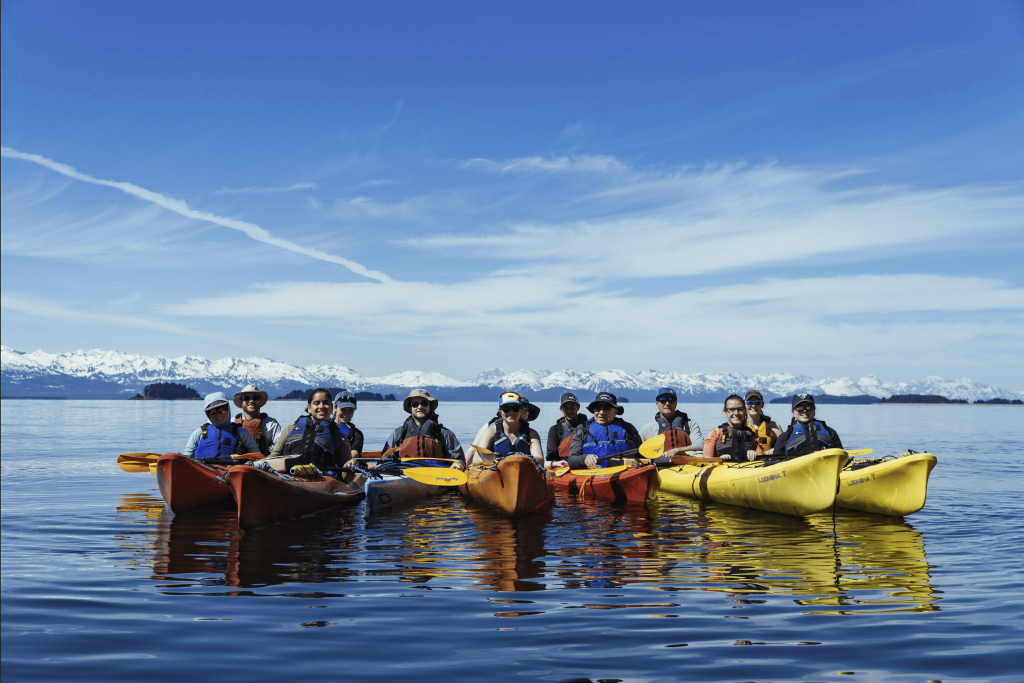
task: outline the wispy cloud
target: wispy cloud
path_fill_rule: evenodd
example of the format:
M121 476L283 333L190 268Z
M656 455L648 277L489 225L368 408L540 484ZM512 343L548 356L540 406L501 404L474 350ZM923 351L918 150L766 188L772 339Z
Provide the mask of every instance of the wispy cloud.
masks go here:
M380 128L379 133L383 133L393 126L398 120L404 105L404 100L398 100L394 106L394 115L385 125Z
M184 202L130 183L100 179L81 173L71 166L35 154L25 153L6 147L1 147L0 154L5 157L32 162L66 176L87 183L114 188L188 218L208 222L239 231L257 241L318 260L340 265L359 275L381 282L388 282L392 279L382 272L371 270L354 261L316 249L309 248L275 236L265 229L253 223L220 216L207 212L193 209Z
M539 157L539 156L498 161L480 158L475 158L463 162L462 167L468 169L478 169L495 172L510 173L519 172L570 173L594 173L603 174L628 172L630 168L614 157L598 155L594 156L563 157Z
M275 193L281 193L309 189L313 189L317 187L316 183L310 182L305 183L298 183L285 187L269 187L263 188L259 187L239 188L224 188L215 192L215 194L252 194Z

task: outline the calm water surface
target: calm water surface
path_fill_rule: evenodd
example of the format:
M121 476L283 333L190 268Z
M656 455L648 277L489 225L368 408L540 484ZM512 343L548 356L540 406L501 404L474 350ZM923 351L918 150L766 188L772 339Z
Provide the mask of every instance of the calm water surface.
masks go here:
M415 507L367 517L361 504L241 535L228 508L175 516L165 510L153 476L119 471L114 458L121 451L178 451L203 417L197 402L2 401L2 675L5 680L313 680L561 680L581 676L607 681L1024 681L1021 465L1018 451L1024 440L1024 409L1008 407L822 406L819 415L840 433L848 448L873 447L878 454L927 449L938 456L925 509L905 520L850 513L796 519L714 504L696 504L666 495L644 508L559 499L555 509L512 522L449 493ZM398 403L361 404L356 421L374 449L404 416ZM493 410L492 404L442 404L441 420L467 443ZM718 405L681 406L708 431L723 420ZM299 415L303 404L272 401L268 411L283 422ZM639 426L650 419L654 406L628 405L625 417ZM556 417L556 406L542 403L541 434Z

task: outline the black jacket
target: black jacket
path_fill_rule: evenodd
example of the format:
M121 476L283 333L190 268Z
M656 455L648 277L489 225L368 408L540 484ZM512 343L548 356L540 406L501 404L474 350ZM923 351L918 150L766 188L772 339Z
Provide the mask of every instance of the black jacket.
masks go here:
M819 442L816 433L812 432L809 437L792 455L803 455L815 452L829 447ZM793 428L792 423L783 433L775 443L773 453L774 456L781 456L786 454L785 446L792 434ZM838 448L843 448L841 441L837 433L821 420L815 420L823 424L833 442L833 447Z
M547 461L562 460L558 452L558 448L564 438L575 433L576 429L581 425L586 424L587 418L578 412L572 424L566 426L566 418L563 416L550 428L548 433L545 452Z

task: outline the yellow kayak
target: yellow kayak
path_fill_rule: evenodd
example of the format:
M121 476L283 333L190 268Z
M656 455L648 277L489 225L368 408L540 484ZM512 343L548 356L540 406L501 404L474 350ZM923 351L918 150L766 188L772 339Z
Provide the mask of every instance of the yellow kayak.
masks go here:
M839 491L836 497L836 506L881 515L896 516L909 515L922 509L926 500L928 478L937 461L936 457L929 453L909 453L892 458L852 461L841 471Z
M828 510L835 501L839 472L848 459L847 451L840 449L829 449L769 465L762 461L674 466L659 470L662 491L697 500L711 500L717 502L795 516L805 516Z

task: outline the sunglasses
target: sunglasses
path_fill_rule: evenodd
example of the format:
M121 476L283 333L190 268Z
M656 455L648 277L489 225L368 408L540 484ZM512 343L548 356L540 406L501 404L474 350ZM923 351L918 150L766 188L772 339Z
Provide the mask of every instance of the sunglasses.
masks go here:
M256 395L248 395L240 397L241 402L257 402L260 400L260 396Z
M810 412L815 410L815 406L811 404L800 404L793 409L797 412Z
M672 397L665 397L661 398L658 398L656 402L666 404L670 403L674 403L678 400L677 399Z
M222 405L208 409L206 413L216 414L225 413L229 412L227 406Z
M501 412L506 413L519 413L521 410L521 406L517 405L506 405L508 406L503 406L499 408Z
M615 407L609 404L600 404L595 407L594 412L600 412L612 410L615 410Z
M740 413L745 412L745 407L740 406L742 407L725 408L725 412L730 413Z
M410 401L410 407L413 408L429 407L430 403L427 401L418 400Z
M752 399L746 401L746 405L751 406L760 406L762 405L762 401L758 399Z

